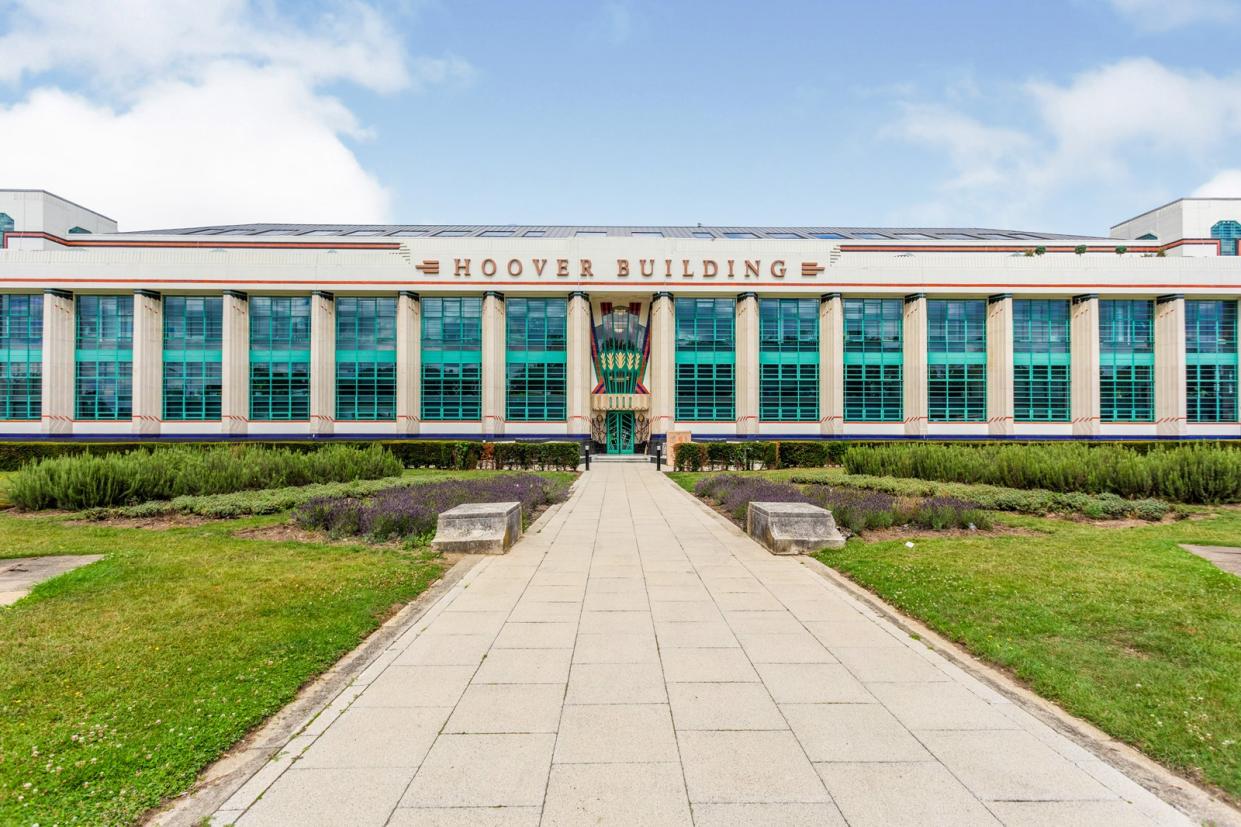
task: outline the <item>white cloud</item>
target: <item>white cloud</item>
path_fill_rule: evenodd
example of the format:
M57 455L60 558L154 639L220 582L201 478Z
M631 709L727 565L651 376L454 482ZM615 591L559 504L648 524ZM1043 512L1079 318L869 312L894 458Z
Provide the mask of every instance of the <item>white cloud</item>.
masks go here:
M1232 0L1135 0L1108 0L1116 12L1127 19L1139 29L1150 32L1160 32L1200 23L1228 23L1241 18L1241 5Z
M0 185L49 189L113 216L129 229L254 220L379 222L389 219L390 194L360 162L346 141L367 139L369 133L342 102L325 91L325 85L345 83L381 93L470 81L471 64L456 56L407 58L400 37L370 5L344 0L313 20L292 19L262 0L118 0L103 7L88 0L18 0L7 19L1 16L0 81L19 85L19 100L0 109L0 129L6 150L0 154Z
M1192 193L1194 197L1215 198L1234 198L1241 197L1241 169L1228 169L1220 172Z

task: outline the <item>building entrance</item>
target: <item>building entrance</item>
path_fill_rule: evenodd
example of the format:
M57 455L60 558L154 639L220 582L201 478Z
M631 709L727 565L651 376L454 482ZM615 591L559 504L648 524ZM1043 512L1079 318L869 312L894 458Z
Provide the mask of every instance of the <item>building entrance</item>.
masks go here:
M633 454L635 445L635 416L633 411L607 411L606 416L606 431L607 435L606 450L608 454Z

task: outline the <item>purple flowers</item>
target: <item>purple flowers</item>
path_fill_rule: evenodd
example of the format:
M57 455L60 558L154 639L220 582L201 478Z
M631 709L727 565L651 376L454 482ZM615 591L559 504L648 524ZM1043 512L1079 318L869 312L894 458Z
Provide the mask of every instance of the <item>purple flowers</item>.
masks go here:
M564 487L535 474L510 474L481 479L452 480L386 489L366 498L346 497L322 497L307 502L295 511L295 519L301 527L326 530L333 536L364 536L375 541L416 538L433 534L439 513L463 503L519 501L526 519L538 506L562 500L565 494Z

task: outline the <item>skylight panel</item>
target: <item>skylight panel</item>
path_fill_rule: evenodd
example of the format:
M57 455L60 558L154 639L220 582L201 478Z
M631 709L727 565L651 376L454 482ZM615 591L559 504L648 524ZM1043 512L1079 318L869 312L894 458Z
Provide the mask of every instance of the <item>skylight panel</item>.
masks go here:
M490 230L480 233L480 237L508 237L514 235L515 231L513 230Z
M575 237L607 237L607 231L597 231L579 230L575 232Z
M819 239L844 239L848 237L839 233L826 232L828 233L817 233L813 234L813 237Z
M724 237L732 239L753 239L758 237L754 232L746 232L739 231L735 232L723 232Z
M772 232L767 234L769 238L778 239L799 239L803 237L797 233L791 232Z
M435 237L462 237L468 235L470 231L464 230L446 230L435 233Z

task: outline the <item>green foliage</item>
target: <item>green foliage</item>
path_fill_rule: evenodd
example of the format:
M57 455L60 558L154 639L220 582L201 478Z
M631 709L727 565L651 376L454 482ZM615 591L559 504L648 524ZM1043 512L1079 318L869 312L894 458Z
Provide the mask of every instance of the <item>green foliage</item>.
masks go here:
M840 462L848 444L836 441L799 440L795 441L767 441L684 443L678 446L675 468L679 471L720 470L750 470L758 466L766 470L797 467L819 467Z
M1159 447L1145 452L1118 445L1090 445L1078 443L1012 445L895 444L849 448L843 461L849 473L987 484L1026 489L1039 488L1057 492L1109 493L1126 498L1160 498L1178 502L1215 504L1241 501L1241 451L1213 444L1193 444Z
M707 466L708 458L708 449L706 444L700 443L681 443L675 447L675 468L679 471L701 471Z
M432 468L452 470L470 470L478 467L483 448L482 442L463 440L448 441L412 439L382 443L408 468Z
M817 441L783 441L778 444L780 466L789 468L798 467L822 467L829 464L832 458L831 451L832 443Z
M551 442L539 443L517 442L492 444L492 458L497 469L542 469L575 470L580 462L581 450L579 444L574 442Z
M209 494L397 476L402 472L401 462L379 444L364 448L332 444L312 452L239 444L205 448L171 446L100 455L81 454L49 458L26 466L11 478L9 496L18 507L30 510L51 508L78 509L126 505L192 494Z

